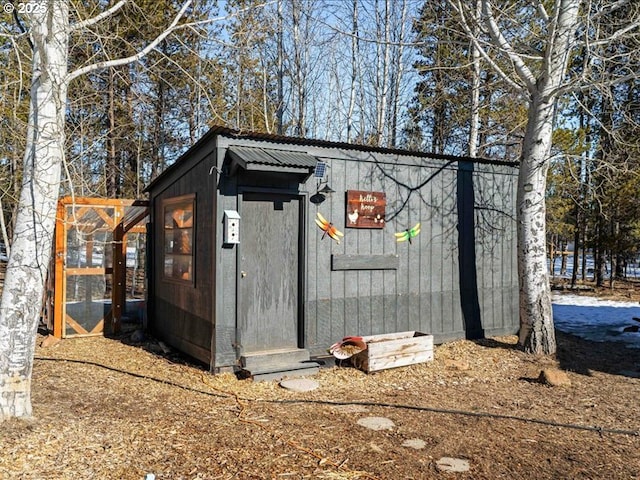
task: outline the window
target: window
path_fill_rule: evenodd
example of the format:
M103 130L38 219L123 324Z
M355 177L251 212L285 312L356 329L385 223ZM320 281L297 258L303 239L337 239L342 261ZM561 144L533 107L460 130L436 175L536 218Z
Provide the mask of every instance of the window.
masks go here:
M193 248L194 234L195 195L189 195L166 200L163 205L164 231L164 278L173 280L191 282L193 281L194 250Z

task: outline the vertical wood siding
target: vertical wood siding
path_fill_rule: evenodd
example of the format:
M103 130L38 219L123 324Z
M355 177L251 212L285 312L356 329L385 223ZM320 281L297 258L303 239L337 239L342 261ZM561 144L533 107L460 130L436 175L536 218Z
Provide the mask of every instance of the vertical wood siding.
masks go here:
M150 287L153 309L150 325L166 339L184 351L205 361L214 349L213 367L234 366L239 355L237 329L238 248L222 244L223 210L239 210L239 189L250 187L295 191L312 196L317 190L315 177L300 185L294 177L263 173L245 174L242 178L221 174L228 145L289 149L307 153L329 163L326 180L335 192L318 205L302 200L305 222L306 250L303 254L305 274L303 330L303 344L313 353L323 353L330 344L346 335L368 335L409 330L433 334L437 343L476 334L491 335L513 333L518 329L518 285L515 258L515 189L517 170L512 166L444 160L376 152L341 146L336 147L210 136L150 190L155 209L153 274ZM196 260L195 285L179 288L162 281L160 199L195 192L197 197ZM385 191L387 223L383 229L345 229L346 190ZM332 255L397 255L397 268L332 270ZM346 235L340 244L322 235L314 221L318 211ZM423 226L420 234L410 243L397 243L393 234L419 223Z
M513 333L517 330L517 279L515 267L515 233L514 208L516 172L514 167L466 162L452 162L376 154L343 152L331 159L325 152L323 159L329 163L327 182L335 192L319 205L309 204L306 310L306 345L313 353L320 353L333 342L346 335L367 335L408 330L417 330L435 335L437 342L472 336ZM385 191L387 198L387 224L383 230L345 228L345 193L347 189ZM398 269L331 270L331 255L372 255L395 254L399 256ZM318 211L346 234L340 245L325 237L312 220ZM393 233L413 226L421 221L422 231L412 242L396 243ZM315 179L311 178L305 188L315 194Z

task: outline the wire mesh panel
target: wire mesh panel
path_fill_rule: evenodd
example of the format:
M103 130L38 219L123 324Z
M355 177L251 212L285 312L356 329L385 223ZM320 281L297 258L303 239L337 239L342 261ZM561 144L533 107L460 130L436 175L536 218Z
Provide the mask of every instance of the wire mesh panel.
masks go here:
M112 291L113 234L116 218L116 208L103 206L68 205L66 209L66 255L63 322L65 326L63 336L98 334L103 332L105 322L112 318Z
M127 313L129 298L137 297L131 309L136 319L142 318L144 309L145 228L143 223L147 213L146 202L142 203L129 200L73 199L65 198L60 201L56 231L53 280L48 282L52 290L47 297L53 300L53 308L45 308L45 316L54 317L45 319L47 326L57 337L100 335L107 331L119 330L121 320Z

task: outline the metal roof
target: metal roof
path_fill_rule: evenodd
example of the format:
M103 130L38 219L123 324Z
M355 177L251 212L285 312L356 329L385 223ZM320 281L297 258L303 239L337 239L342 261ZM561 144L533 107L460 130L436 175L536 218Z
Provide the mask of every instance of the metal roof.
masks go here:
M380 153L402 155L449 161L469 161L474 163L485 164L503 165L517 168L518 162L480 158L466 157L460 157L452 155L438 154L394 148L377 147L343 142L337 142L299 137L291 137L274 134L237 130L222 126L214 126L206 133L188 150L175 162L157 177L145 188L145 192L150 191L155 184L160 182L168 173L178 167L182 161L188 157L197 149L219 135L238 140L246 139L258 141L271 142L279 146L292 145L302 145ZM288 161L293 161L299 172L302 167L301 160L288 160L284 158L293 155L304 155L315 162L315 157L301 153L288 151L284 154L282 150L273 150L279 152L276 159L267 161L279 163L267 163L264 157L255 162L249 161L249 165L257 166L262 165L266 167L270 166L275 167L279 165L279 169L285 168ZM272 149L263 149L271 153ZM251 147L234 147L235 149Z
M237 146L231 146L228 150L228 154L232 162L232 172L239 167L248 170L267 170L301 172L301 170L305 172L313 170L317 162L316 158L303 152L288 151L282 150Z

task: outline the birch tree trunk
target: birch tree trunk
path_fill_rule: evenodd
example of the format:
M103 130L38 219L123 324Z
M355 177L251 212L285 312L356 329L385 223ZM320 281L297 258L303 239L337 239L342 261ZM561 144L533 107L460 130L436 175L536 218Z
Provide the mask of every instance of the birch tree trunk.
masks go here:
M545 198L547 173L549 166L548 156L551 145L554 103L542 100L539 95L534 95L529 110L529 116L525 135L523 153L520 165L517 194L517 256L519 287L519 312L520 320L519 343L527 351L533 353L555 353L556 345L551 303L551 295L548 274L546 250L546 215Z
M554 354L556 346L546 254L546 224L545 213L546 176L551 160L551 151L555 106L565 84L570 55L577 43L576 34L580 22L579 13L582 0L556 0L551 4L539 2L533 6L540 15L539 21L545 26L540 48L541 56L529 64L529 55L519 54L499 25L502 9L495 9L499 17L494 16L494 6L492 0L481 0L482 16L481 21L494 47L493 56L480 42L478 34L467 20L462 1L448 0L461 17L463 28L483 58L505 82L521 93L528 95L528 118L520 164L516 205L517 211L517 257L519 281L519 317L520 322L519 343L526 352L538 354ZM513 68L513 72L505 72L496 61L497 56L505 56ZM553 7L551 14L547 14L546 7Z
M191 0L186 0L168 28L139 52L129 57L90 64L68 73L69 37L72 30L85 29L103 20L123 7L127 1L121 0L98 15L69 26L69 0L35 0L29 4L29 13L26 17L33 46L33 66L28 124L23 176L12 246L0 304L0 421L12 417L28 417L32 416L31 383L36 336L43 300L44 287L51 254L62 167L64 159L65 127L68 85L74 78L101 69L123 65L137 61L153 49L172 32L191 4Z
M67 90L66 86L68 43L68 0L47 1L42 0L33 4L32 12L27 15L33 46L33 71L26 151L24 157L24 172L11 253L7 269L0 307L0 420L10 417L29 417L32 413L30 387L37 329L42 305L42 291L50 259L61 172L64 154L64 126Z
M518 182L517 204L518 234L518 255L520 322L519 342L526 352L541 354L551 354L556 352L556 344L552 310L549 277L546 259L546 214L545 201L547 173L550 163L555 105L567 70L571 48L579 22L580 0L559 0L554 7L544 59L544 67L533 83L529 81L530 101Z

